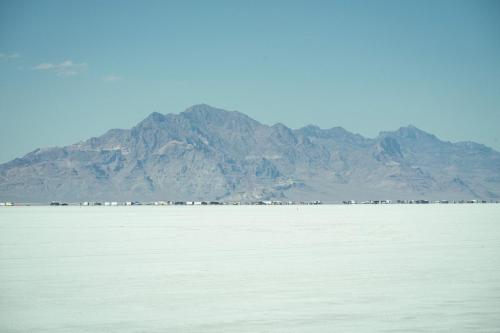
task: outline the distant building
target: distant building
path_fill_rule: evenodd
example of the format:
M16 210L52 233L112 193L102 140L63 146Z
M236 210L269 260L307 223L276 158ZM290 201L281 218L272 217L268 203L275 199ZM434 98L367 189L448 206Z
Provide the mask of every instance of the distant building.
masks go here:
M416 200L415 203L418 204L428 204L430 203L429 200Z

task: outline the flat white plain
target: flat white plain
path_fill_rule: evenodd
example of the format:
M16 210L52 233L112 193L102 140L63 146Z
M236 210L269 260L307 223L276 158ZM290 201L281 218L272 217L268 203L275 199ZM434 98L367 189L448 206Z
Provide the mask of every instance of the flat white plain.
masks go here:
M338 332L500 332L500 204L477 205L292 206L154 207L5 207L0 209L0 332Z

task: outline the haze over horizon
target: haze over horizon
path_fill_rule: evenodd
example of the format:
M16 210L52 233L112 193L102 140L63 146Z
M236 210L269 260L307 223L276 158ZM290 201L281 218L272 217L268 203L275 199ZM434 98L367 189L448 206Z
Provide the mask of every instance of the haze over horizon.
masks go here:
M293 129L312 124L325 128L339 126L367 137L376 137L379 131L389 131L411 124L446 141L476 141L500 151L500 4L494 1L422 1L416 2L378 1L255 2L251 4L217 1L208 3L165 1L132 2L108 1L1 1L0 9L0 164L21 156L39 147L64 146L102 134L111 128L130 128L154 111L162 113L178 113L195 104L204 103L223 109L240 111L264 124L283 123Z

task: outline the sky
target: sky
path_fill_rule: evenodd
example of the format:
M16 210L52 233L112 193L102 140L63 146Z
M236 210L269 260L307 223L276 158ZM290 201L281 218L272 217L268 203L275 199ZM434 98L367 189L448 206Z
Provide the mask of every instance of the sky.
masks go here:
M368 137L375 137L380 131L391 130L411 124L448 141L475 141L500 150L500 2L480 0L426 1L110 1L0 1L0 163L19 157L39 147L64 146L102 134L112 128L130 128L152 112L177 113L195 104L204 103L229 110L238 110L265 124L284 123L293 129L314 123L322 128L339 126Z

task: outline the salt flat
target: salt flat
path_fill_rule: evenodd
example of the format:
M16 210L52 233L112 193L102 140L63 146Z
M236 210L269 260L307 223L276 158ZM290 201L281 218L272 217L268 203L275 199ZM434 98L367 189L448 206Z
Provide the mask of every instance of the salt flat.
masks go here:
M478 205L286 206L130 207L4 207L0 209L0 332L363 332L500 332L500 204Z

